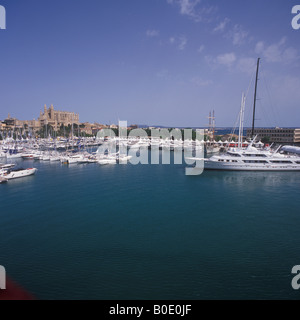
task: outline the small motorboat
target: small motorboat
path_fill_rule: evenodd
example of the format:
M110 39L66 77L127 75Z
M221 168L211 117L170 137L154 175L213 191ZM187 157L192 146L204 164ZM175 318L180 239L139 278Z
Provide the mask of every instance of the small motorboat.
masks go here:
M30 168L26 169L21 168L17 169L6 169L8 170L2 169L0 172L0 177L1 177L8 180L13 179L20 178L32 175L34 175L37 170L36 168Z
M16 165L14 164L0 164L0 170L3 169L9 169L14 167Z

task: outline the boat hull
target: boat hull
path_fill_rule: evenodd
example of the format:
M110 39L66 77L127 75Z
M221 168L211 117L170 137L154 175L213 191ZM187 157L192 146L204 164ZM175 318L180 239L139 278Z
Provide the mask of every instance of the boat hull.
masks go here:
M3 183L7 182L8 180L8 179L1 177L0 178L0 184Z
M20 178L32 175L34 175L37 170L36 168L29 168L31 169L27 169L19 171L12 171L6 174L3 174L2 177L8 180Z
M256 165L258 166L251 165L235 164L233 165L229 163L228 164L224 163L210 162L205 161L204 166L204 170L213 170L234 171L300 171L300 165L292 165L294 164L288 165L268 165L270 164L262 165Z

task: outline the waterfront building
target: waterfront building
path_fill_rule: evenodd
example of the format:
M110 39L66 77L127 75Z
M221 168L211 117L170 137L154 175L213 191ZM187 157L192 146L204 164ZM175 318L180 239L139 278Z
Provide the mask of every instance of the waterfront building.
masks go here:
M73 124L71 123L79 125L79 114L77 114L73 112L60 111L54 110L54 108L52 104L48 110L46 104L44 107L44 112L40 111L40 116L38 120L42 128L45 125L50 125L55 129L53 130L58 130L61 125L67 126Z
M281 128L275 127L277 128L258 128L254 129L254 135L258 135L257 139L262 139L266 138L268 139L270 143L289 144L299 144L300 142L300 128ZM252 137L252 131L251 129L247 129L247 138L251 139Z
M15 118L11 118L9 113L8 116L4 121L3 123L5 124L5 128L8 129L16 128L18 124L18 120Z
M41 111L38 120L32 119L34 120L20 120L13 118L8 113L8 117L3 121L0 126L0 130L28 129L34 132L39 131L42 127L46 125L50 125L57 131L62 125L67 126L73 123L79 125L79 115L73 112L59 111L55 110L52 104L48 110L46 104L44 107L44 112Z
M102 124L94 123L92 124L88 122L83 122L85 123L81 123L80 128L80 132L85 134L92 135L96 135L99 130L107 128L108 127Z
M2 131L6 129L6 124L4 122L0 122L0 131Z
M223 134L221 139L223 142L227 140L228 141L230 142L233 141L239 142L238 141L239 136L236 134L225 134L224 136ZM241 138L244 140L244 137Z

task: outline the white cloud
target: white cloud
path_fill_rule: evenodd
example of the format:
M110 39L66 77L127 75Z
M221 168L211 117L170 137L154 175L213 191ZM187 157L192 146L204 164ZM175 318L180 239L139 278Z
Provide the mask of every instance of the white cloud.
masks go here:
M187 38L185 36L181 36L180 38L179 36L179 42L178 47L180 50L184 50L187 43Z
M262 54L266 60L266 61L271 62L277 62L281 61L281 53L282 49L281 46L283 45L283 41L281 40L279 43L273 44L269 46L267 46L261 41L256 44L255 52L258 54Z
M224 65L228 67L231 67L234 62L236 61L236 57L235 53L227 53L219 55L215 58L215 62L219 64Z
M298 103L296 102L300 101L300 78L295 76L287 75L285 76L280 76L274 79L272 79L271 84L273 100L276 101L276 105L279 107L286 108L287 104L288 105L296 110L298 107Z
M264 43L261 41L256 44L255 52L259 54L261 54L263 52L264 48Z
M240 58L233 52L229 53L227 53L221 54L215 57L209 56L205 56L205 59L209 66L213 69L215 69L221 66L224 66L235 72L242 73L240 72L250 75L256 70L256 59L251 57L244 57Z
M298 52L297 50L291 47L290 47L286 49L285 49L282 56L284 61L287 61L289 63L299 59Z
M206 46L202 45L198 48L197 52L198 50L198 53L202 53L205 47Z
M230 19L226 18L216 26L213 30L213 32L222 32L224 31L226 26L230 21Z
M213 69L215 69L221 66L223 66L227 67L231 69L234 63L236 62L237 58L234 52L231 53L227 53L221 54L215 57L211 56L205 56L205 60L208 65Z
M196 76L197 77L193 77L191 80L191 82L197 86L201 87L206 86L213 84L213 81L211 80L205 80L200 77Z
M288 63L286 64L292 63L299 59L299 55L297 50L292 47L287 47L286 44L286 40L287 40L284 36L278 43L267 45L262 41L261 41L256 44L255 51L258 54L262 55L263 58L268 62L274 63L277 62Z
M248 32L244 31L246 30L243 30L242 26L238 25L235 25L233 29L229 32L229 36L232 40L232 43L235 45L240 45L244 42L248 35Z
M282 55L280 47L276 45L272 45L268 47L263 51L263 54L265 57L267 61L272 62L280 62L282 58Z
M184 50L186 46L187 42L187 40L186 36L184 36L174 37L174 36L169 38L169 43L173 45L173 44L177 46L179 50Z
M178 6L180 11L180 14L185 15L197 22L201 21L205 18L204 17L210 14L216 10L215 6L207 6L209 7L201 6L200 8L199 4L200 4L202 0L167 0L167 3L172 4L174 4Z
M195 14L196 7L200 1L201 0L180 0L178 1L180 8L180 13L184 15L194 16Z
M152 30L148 29L146 32L146 35L149 37L155 37L159 35L159 31L157 30Z
M249 74L252 74L253 72L256 68L256 60L253 58L240 58L237 63L237 67L239 71Z

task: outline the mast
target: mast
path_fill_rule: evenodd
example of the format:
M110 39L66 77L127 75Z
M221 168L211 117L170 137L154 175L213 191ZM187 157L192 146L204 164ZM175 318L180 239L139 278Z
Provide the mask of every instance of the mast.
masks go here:
M239 134L238 143L238 147L241 148L242 148L243 142L243 136L244 118L245 104L245 100L246 98L244 93L242 93L242 98L240 114Z
M72 113L72 152L74 149L74 118Z
M212 139L214 142L215 138L215 112L213 109L212 124L212 128L213 134Z
M211 110L209 113L209 133L211 134L212 129L211 120L212 116L211 118Z
M252 130L252 138L254 135L255 119L256 103L257 97L256 99L257 95L257 90L258 74L259 70L260 58L258 58L257 63L256 75L255 88L254 96L253 113Z

